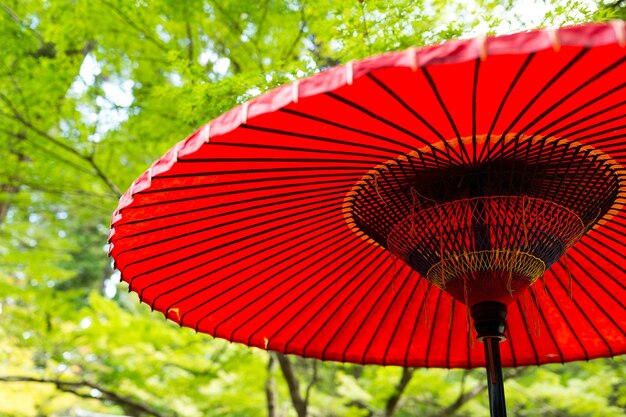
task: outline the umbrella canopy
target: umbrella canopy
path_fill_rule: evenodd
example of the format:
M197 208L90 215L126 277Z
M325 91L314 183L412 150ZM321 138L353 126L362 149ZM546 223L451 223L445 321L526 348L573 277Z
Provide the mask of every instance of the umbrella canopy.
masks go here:
M110 251L123 279L141 300L183 326L246 345L325 360L419 367L473 368L485 366L483 351L473 346L468 307L494 301L508 308L506 340L500 347L504 367L597 358L626 353L626 215L622 206L625 197L626 129L626 32L622 21L561 29L449 42L436 46L390 53L337 67L271 91L232 110L204 126L153 164L123 196L111 222Z

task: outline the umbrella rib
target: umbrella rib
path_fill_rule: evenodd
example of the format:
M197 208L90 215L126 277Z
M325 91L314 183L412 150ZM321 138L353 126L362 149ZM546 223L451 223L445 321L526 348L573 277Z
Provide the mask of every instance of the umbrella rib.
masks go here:
M487 138L490 139L492 134L504 108L505 105L514 88L523 74L534 57L536 53L530 53L526 58L520 67L504 95L500 103L493 120L490 126L489 130L487 134ZM487 140L481 152L479 159L482 162L485 155L485 149L487 153L486 159L489 160L491 159L491 151L490 140Z
M306 166L304 167L283 167L261 168L253 168L230 170L220 170L218 175L231 175L267 173L273 174L287 172L305 172L309 171L313 172L320 171L347 171L362 172L362 167L330 166ZM197 171L192 173L174 174L158 174L155 178L163 179L182 178L190 178L210 175L214 175L215 171Z
M438 315L437 313L440 307L443 290L438 292L437 300L435 304L435 308L433 312L433 318L430 323L430 333L428 339L428 345L426 351L424 362L425 362L425 367L428 368L430 359L430 352L432 347L432 343L433 337L436 327L436 318Z
M577 87L573 89L567 94L558 100L528 123L521 131L525 131L541 120L566 101L593 82L599 79L621 65L626 61L626 57L623 57L607 67L581 84ZM562 117L545 126L536 132L536 134L540 134L544 130L551 127L562 119ZM585 107L593 103L591 102L585 102ZM577 111L584 107L580 106Z
M263 273L268 272L273 268L279 266L283 266L281 269L264 278L260 281L249 287L241 293L235 295L235 297L240 298L245 295L256 289L261 285L269 282L293 268L301 264L297 259L288 264L287 262L280 264L272 263L260 272ZM207 299L203 299L200 303L184 313L188 314L206 306L212 301L232 291L242 285L251 283L252 279L262 276L261 274L255 274L217 293L213 293L211 297ZM350 238L350 235L346 235L344 230L328 236L325 240L326 243L338 244L345 241ZM309 257L315 256L324 251L328 247L320 247L308 246L295 253L295 255L302 255L308 253ZM195 328L197 332L201 322L225 306L221 305L214 308L210 311L205 313L196 321ZM298 275L296 272L284 281L274 285L276 287ZM255 302L254 300L231 315L232 316ZM348 241L347 244L355 243Z
M399 296L403 291L411 275L411 271L407 271L407 274L405 278L402 282L399 289L395 291L395 276L391 280L392 284L391 291L393 294L392 300L389 302L382 316L378 321L378 324L367 344L361 356L361 363L364 364L366 363L366 358L372 345L374 341L377 337L384 322L386 322L388 316L396 302ZM369 311L372 313L374 311Z
M144 195L153 194L161 192L167 192L188 190L202 188L210 188L237 185L246 185L258 183L262 183L276 181L286 181L308 179L330 178L346 180L347 181L354 178L354 174L340 174L336 173L332 174L327 174L290 175L283 175L275 177L263 177L247 178L233 181L219 182L214 182L194 184L187 186L182 186L158 188L153 188L136 192L134 195ZM153 182L161 180L162 178L156 175L152 180ZM220 172L216 172L212 173L207 173L206 176L212 175L219 176ZM297 184L307 184L307 182L294 182Z
M236 148L257 149L267 149L283 151L288 151L308 153L340 155L357 156L371 158L377 158L377 160L384 160L389 158L389 155L385 155L336 150L313 148L305 148L292 146L270 145L254 143L234 142L220 142L216 140L211 141L211 145Z
M342 103L359 111L364 114L389 126L397 130L418 141L423 145L432 147L432 144L427 140L418 135L411 131L373 112L358 104L335 93L327 92L326 95ZM400 143L405 147L406 150L407 144L405 143Z
M132 278L135 279L150 274L165 268L173 266L181 262L185 262L202 255L205 255L219 249L223 249L234 244L239 243L256 236L260 234L277 231L294 224L302 223L302 219L297 219L262 231L262 233L253 233L236 239L230 240L224 244L189 255L175 261L170 262L142 272L136 275ZM175 249L164 252L131 262L125 265L121 272L124 273L123 269L141 262L151 261L164 255L180 251L180 250L196 246L201 243L208 243L216 237L212 236L201 241L184 245ZM329 214L336 215L336 210L329 210L319 214L316 218L325 218L321 215ZM276 219L272 219L256 225L255 226L270 224ZM298 214L307 215L305 211ZM231 235L231 233L225 233L223 236ZM247 229L243 228L236 232L239 232ZM310 216L305 218L312 218ZM130 251L131 249L126 250Z
M479 73L481 58L476 58L475 63L474 74L472 86L472 137L473 157L472 164L478 164L477 155L477 99L478 91Z
M381 80L371 73L366 74L372 80L399 104L413 116L423 124L434 134L440 139L446 150L449 160L452 160L451 151L458 159L458 161L463 162L462 156L446 141L442 134L429 123L428 120L421 115L394 91ZM433 155L435 155L434 149L438 149L431 144L430 147L433 151Z
M333 343L337 336L348 322L356 311L354 308L348 315L348 316L335 331L325 344L321 354L322 361L327 357L327 351ZM385 281L383 278L391 271L391 264L388 264L386 269L380 274L378 279L367 291L365 295L362 299L365 300L371 294L373 289L381 283ZM342 362L346 362L346 352L352 341L360 331L363 325L364 325L369 314L368 313L361 321L353 333L351 339L346 346L342 354ZM373 309L376 303L370 303L370 310ZM387 289L391 284L391 280L386 280L387 284ZM382 293L388 290L385 288Z
M558 344L555 338L549 323L546 319L542 309L539 302L537 294L535 293L534 286L530 286L529 291L531 296L531 300L535 303L535 307L540 315L552 342L554 346L560 357L561 363L565 362L563 353Z
M417 315L415 318L408 342L407 347L405 351L404 362L404 367L409 367L409 356L415 335L417 332L417 327L419 324L420 319L428 298L430 294L430 291L433 286L430 281L424 279L420 279L416 285L420 284L423 282L425 283L426 287L424 291L424 295L421 299L420 307L419 307Z
M359 249L361 240L352 240L341 246L345 250L334 252L332 257L330 256L326 258L326 263L322 266L315 264L314 270L305 277L301 277L298 273L299 271L280 281L260 294L255 294L255 298L229 315L218 322L213 329L213 334L217 334L219 327L243 311L249 308L262 298L271 295L275 295L272 299L272 303L279 301L288 294L290 289L296 291L299 286L310 279L318 273L349 254ZM298 277L298 282L280 295L273 294L279 288L284 289L284 285L288 282ZM256 284L238 296L245 295L247 292L258 288L259 284ZM348 235L344 235L337 243L352 238ZM213 314L226 306L220 306L209 314ZM318 253L327 249L330 245L319 248ZM250 342L252 335L258 332L259 328L250 333L249 342ZM320 283L322 281L317 281L314 286ZM200 321L206 319L206 314ZM341 268L340 264L337 268ZM296 267L296 264L291 265ZM231 334L233 336L234 330Z
M535 364L540 365L538 353L533 339L531 336L531 332L527 322L527 314L524 314L522 308L521 303L519 297L515 301L519 310L522 323L523 323L526 330L526 334L528 338L528 340L533 352L535 360Z
M302 243L307 243L313 241L320 234L316 232L324 230L330 236L334 237L342 235L343 230L342 225L335 225L335 221L330 221L322 222L318 221L314 222L316 228L304 232L299 236L302 237L317 233L316 235L300 241ZM292 242L281 240L268 246L257 249L260 244L274 241L280 236L272 235L266 238L245 246L240 250L255 249L250 255L251 258L285 246ZM208 272L203 273L163 292L153 300L153 305L158 298L202 280L223 270L238 263L240 258L230 262ZM175 304L181 303L192 297L244 272L253 267L261 263L271 260L267 258L259 262L247 265L237 272L218 279L212 282L206 286L177 300ZM178 274L168 276L152 282L141 289L139 293L141 297L143 292L152 287L155 287L178 277ZM285 234L300 230L300 226L285 232ZM283 253L296 247L292 245L283 250ZM265 272L277 264L273 264L260 272ZM212 262L209 261L200 266L206 266ZM187 270L186 273L191 272L196 268ZM337 232L334 236L329 234ZM303 250L297 254L303 253Z
M426 66L421 67L422 72L425 77L441 108L444 112L448 121L450 124L456 136L458 145L461 151L461 161L466 167L467 165L464 160L462 155L465 154L469 162L471 158L470 157L462 143L462 139L459 131L447 107L444 102L436 85L432 77L428 71Z
M623 273L626 273L624 267L619 265L609 258L602 252L597 250L586 242L584 241L580 241L580 244L586 246L588 250L594 253L616 268ZM612 275L606 275L609 279L624 290L626 291L626 285L618 280L616 280ZM585 255L575 246L570 249L574 251L581 256ZM609 249L608 247L598 241L598 243L605 247L605 248ZM622 254L622 260L624 258ZM592 236L589 237L592 238Z
M611 89L601 94L586 102L582 105L570 111L564 115L556 119L533 134L531 138L538 136L543 131L550 128L559 123L580 112L599 101L603 100L605 98L610 96L626 87L626 83L622 83ZM543 113L539 116L544 116L550 113ZM523 132L528 128L526 127L519 131ZM545 138L550 136L544 136Z
M585 360L589 360L589 355L587 350L567 317L563 312L560 306L557 302L549 286L544 284L544 286L546 293L550 298L554 306L558 311L563 321L565 322L569 329L571 334L576 340L578 344L583 352L585 356ZM558 278L551 269L547 271L549 271L553 277L554 280L558 280Z
M385 136L366 131L350 126L342 124L320 117L304 113L289 109L284 108L279 111L309 119L325 124L368 136L373 138L382 140L389 143L400 147L396 153L400 153L407 148L407 144L399 140L390 138ZM309 139L323 140L336 143L347 144L353 146L358 146L367 147L379 150L385 150L386 148L379 147L371 145L367 146L356 142L342 141L335 139L328 139L316 136L301 134L257 126L248 126L248 128L265 131L273 133L300 136Z
M253 200L242 201L238 200L226 203L220 203L216 205L209 206L195 207L189 210L177 212L173 212L153 217L147 217L140 219L130 220L122 223L121 221L115 224L116 229L121 226L132 225L139 224L156 220L161 220L172 217L176 217L191 214L195 214L205 210L220 209L227 207L236 206ZM280 200L277 202L272 200L274 200L285 197L298 196L305 194L316 193L320 191L326 191L333 190L333 193L314 194L313 196L305 197L299 197L289 200L284 200L284 202L289 202L298 201L299 199L310 198L318 196L336 195L335 191L345 190L345 186L341 185L339 186L318 188L313 190L304 190L293 192L283 193L265 196L254 199L254 201L271 201L273 202L267 204L281 204ZM254 209L262 205L257 205L255 206L250 206L249 209Z
M554 137L562 132L595 118L595 117L604 115L626 104L626 100L624 100L579 119L548 133L543 136L545 138ZM573 132L571 132L561 137L562 138L573 138L578 134L588 131L596 127L603 126L609 123L626 117L626 114L621 113L614 117L604 120L602 120L591 125L585 126Z
M540 91L536 93L521 111L517 112L517 115L504 131L501 137L494 145L496 148L500 142L503 148L504 146L504 140L508 134L519 121L535 103L552 85L581 59L589 50L588 48L584 48L566 64L542 87ZM524 131L517 132L518 137Z
M341 294L351 284L357 281L360 274L371 264L372 264L386 253L372 245L364 251L358 259L353 262L356 265L362 265L360 269L353 274L351 278L346 279L341 287L332 293ZM313 298L299 308L298 312L289 312L293 317L297 317L304 311L308 309L311 305L334 285L346 277L339 275L333 280L317 292ZM283 352L289 352L289 347L305 328L309 326L314 320L318 319L317 314L314 313L309 319L298 328L285 343L283 347ZM267 339L271 340L279 335L290 322L285 322ZM331 296L326 298L325 303L316 310L318 312L324 311L335 298ZM299 295L304 295L316 285L330 277L330 273L318 279L320 280L315 284ZM298 299L293 299L291 303L281 309L276 315L282 314ZM356 285L344 300L344 301L357 291L358 287ZM261 328L268 324L268 320L258 327L254 334ZM331 313L325 321L326 324L335 315ZM333 312L336 313L341 306L340 303ZM367 259L377 253L372 260ZM306 356L306 349L303 349L302 353ZM319 326L318 331L323 327ZM341 266L339 264L337 271Z
M576 277L572 273L572 281L577 284L580 288L587 296L596 306L613 325L616 329L620 331L625 338L626 336L626 331L620 327L617 323L608 313L600 303L598 303L596 299L590 295L586 288L582 285ZM569 260L577 266L582 272L586 276L607 294L611 298L624 309L624 306L608 291L602 286L598 284L596 280L589 274L587 270L582 267L575 258L576 257L571 257ZM611 355L613 355L611 348Z
M577 308L581 315L587 322L599 337L605 345L610 352L612 352L611 346L602 334L588 316L588 315L580 305L576 301L572 299L572 304ZM554 273L555 280L559 285L565 294L568 294L569 292L565 285L559 277ZM564 271L567 275L566 268L559 261L559 265ZM577 282L572 276L572 282ZM591 298L588 293L586 293L589 298Z
M449 297L451 303L450 314L450 319L446 347L446 368L450 368L450 360L452 340L452 335L454 327L454 322L456 305L456 301L453 297Z
M323 200L318 200L318 202L325 201L332 201L336 199L336 192L332 190L332 192L317 194L311 196L294 198L277 202L274 201L250 207L246 207L229 211L221 211L208 216L198 217L194 217L190 220L177 223L172 223L159 227L141 231L130 234L126 234L116 239L116 243L125 239L137 237L163 231L177 227L186 226L196 223L220 218L226 216L231 216L238 213L243 213L254 210L270 207L282 206L287 203L292 203L325 197L331 197ZM284 210L294 208L298 208L304 206L301 204L299 205L288 205L287 207L283 207ZM226 205L218 207L222 210ZM123 226L128 225L126 222ZM171 217L178 216L179 215L174 215Z
M180 159L176 162L186 164L203 163L231 163L235 162L240 163L261 163L270 162L293 163L331 163L354 164L362 164L368 166L377 164L381 161L373 159L368 161L366 160L348 160L334 159L312 158L290 158L280 157L272 158L268 157L224 158L214 157L216 158L190 158Z
M287 188L295 188L304 186L321 185L340 183L342 184L346 182L344 179L339 181L317 181L304 183L300 183L278 186L278 185L254 188L249 188L226 191L220 193L206 194L190 197L173 199L141 204L137 204L130 206L124 207L124 209L139 209L149 207L159 206L163 204L173 204L199 200L203 199L227 196L231 196L235 194L242 194L261 191L268 191L279 190ZM249 200L238 200L239 203L244 203ZM253 200L259 200L256 198L252 199Z
M329 323L332 320L336 319L341 309L348 300L354 297L358 290L373 277L378 275L378 281L384 279L384 274L377 274L382 267L390 258L388 252L384 251L377 251L379 252L372 260L368 262L371 265L365 265L360 272L362 272L369 266L374 266L361 282L361 284L353 287L349 294L345 297L342 303L337 305L324 321L318 325L315 331L303 344L302 352L306 357L306 353L311 343ZM295 337L295 334L287 341L286 346L287 346L292 342ZM388 255L375 265L374 264L382 255ZM332 300L328 299L326 303L318 310L321 310ZM302 327L303 328L307 326L313 318L313 317ZM365 297L361 297L361 301L370 293L366 292ZM376 280L372 285L372 287L376 285Z
M205 243L211 240L215 240L260 226L265 226L283 218L280 214L284 214L284 209L277 209L261 214L257 214L242 219L238 218L230 221L221 223L218 225L213 225L203 228L197 229L177 235L169 236L163 239L149 242L142 245L138 245L123 250L116 255L120 256L129 252L140 251L143 249L149 248L162 243L169 243L175 240L188 237L197 234L205 232L214 231L219 228L236 224L253 219L279 214L279 217L272 217L268 219L251 226L244 226L234 231L229 231L219 234L210 236L209 238L195 242L160 253L160 256L167 255L181 250L189 248L201 243ZM335 207L337 205L334 199L329 199L330 203L323 201L325 204L310 210L303 210L292 213L296 215L308 214L310 212L316 212L320 210ZM299 206L309 208L313 205L307 204L303 204ZM136 261L142 263L145 259ZM134 264L130 262L129 266Z
M397 321L392 334L387 344L383 357L383 365L385 365L387 356L391 348L396 337L397 333L404 318L407 317L407 311L409 306L413 300L416 291L422 276L418 274L412 274L410 269L409 269L406 280L408 280L413 276L417 275L417 278L413 287L402 308L402 313L401 311L400 317ZM405 264L401 262L400 274L405 268ZM393 255L390 258L394 258L390 261L394 263L397 261ZM395 280L397 274L394 274L393 280Z
M278 264L267 258L257 263L249 265L241 270L221 278L196 291L181 298L171 304L172 306L183 302L194 296L209 290L213 287L227 281L256 266L266 262L272 262L253 276L252 276L230 286L222 292L212 294L210 298L203 299L201 303L186 311L181 316L181 324L186 315L209 304L213 300L231 291L240 286L248 283L253 279L279 266L284 266L280 271L271 275L262 282L263 283L290 269L298 264L297 260L289 264ZM203 279L213 274L229 267L238 262L236 259L235 261L199 276L188 282L181 284L180 288ZM328 242L333 242L346 233L341 227L334 227L326 231L326 237ZM270 250L279 248L293 242L280 241L279 242L255 252L251 255L260 255ZM303 237L333 225L330 223L326 224L320 224L318 228L302 234ZM302 255L312 250L313 246L308 246L301 249L294 254L296 256ZM320 235L317 235L303 240L301 243L306 243L314 241ZM295 244L284 249L283 253L296 248ZM253 248L256 244L251 244L243 249ZM266 241L273 240L275 236L264 240ZM321 249L320 249L312 255L316 255Z

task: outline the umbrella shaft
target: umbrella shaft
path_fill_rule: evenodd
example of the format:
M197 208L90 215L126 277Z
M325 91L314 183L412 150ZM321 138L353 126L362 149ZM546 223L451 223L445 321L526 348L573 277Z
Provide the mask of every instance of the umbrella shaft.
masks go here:
M500 339L492 337L483 338L486 363L486 368L488 380L488 388L491 416L494 417L506 417L506 411L501 359L499 345Z

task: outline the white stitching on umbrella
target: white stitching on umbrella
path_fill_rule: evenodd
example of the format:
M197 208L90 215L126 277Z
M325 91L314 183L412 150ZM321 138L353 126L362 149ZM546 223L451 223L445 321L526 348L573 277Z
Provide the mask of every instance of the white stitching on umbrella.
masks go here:
M419 67L419 63L418 58L419 60L417 48L413 46L414 47L411 47L406 51L409 57L411 63L411 67L410 67L413 72L417 71Z
M345 67L346 69L346 75L347 85L352 85L353 81L353 61L349 61L346 65Z
M292 100L294 103L298 103L299 95L299 80L295 80L292 84Z
M559 36L558 32L554 29L549 29L545 31L552 45L555 52L559 52L561 47L560 39Z
M242 124L244 125L247 124L248 114L248 110L249 102L244 102L241 107L242 120Z
M625 47L626 45L626 23L622 20L612 20L610 23L613 28L614 29L618 45L621 47Z
M486 61L487 57L486 37L484 36L480 36L476 38L476 41L480 59L482 62Z

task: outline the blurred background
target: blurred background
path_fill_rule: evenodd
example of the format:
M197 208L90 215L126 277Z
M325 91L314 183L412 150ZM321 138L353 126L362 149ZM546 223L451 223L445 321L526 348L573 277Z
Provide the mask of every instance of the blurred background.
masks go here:
M232 344L173 325L129 294L107 256L107 236L110 216L121 193L158 157L201 125L234 106L276 86L344 62L377 53L462 38L626 17L626 1L509 0L505 1L416 0L0 0L0 416L153 417L247 416L294 417L488 416L483 371L409 369L327 363L284 356ZM626 416L626 359L617 359L507 370L507 399L510 416Z

